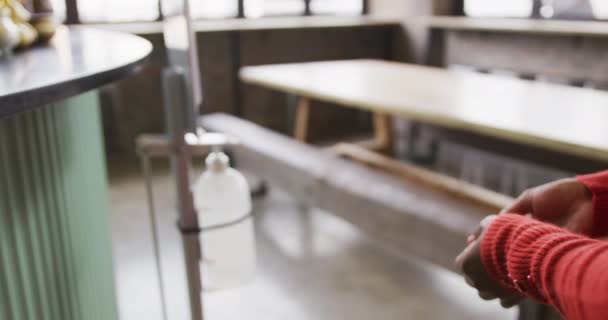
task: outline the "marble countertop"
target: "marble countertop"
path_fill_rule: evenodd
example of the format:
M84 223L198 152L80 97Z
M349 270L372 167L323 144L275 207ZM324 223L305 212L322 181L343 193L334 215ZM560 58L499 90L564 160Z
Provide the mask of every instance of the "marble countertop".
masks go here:
M0 117L4 117L36 108L104 85L124 78L137 71L142 65L152 50L152 45L145 39L129 34L83 27L61 27L49 44L22 51L9 58L0 58Z

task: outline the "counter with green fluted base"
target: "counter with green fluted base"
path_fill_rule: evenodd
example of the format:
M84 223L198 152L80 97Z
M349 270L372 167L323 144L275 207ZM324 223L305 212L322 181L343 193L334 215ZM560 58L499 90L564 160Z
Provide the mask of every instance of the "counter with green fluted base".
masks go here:
M90 30L64 28L50 45L17 55L10 60L0 61L0 319L21 320L43 319L54 320L118 320L109 225L107 186L99 106L95 88L125 77L134 72L151 50L149 43L134 36ZM125 45L138 48L122 55Z

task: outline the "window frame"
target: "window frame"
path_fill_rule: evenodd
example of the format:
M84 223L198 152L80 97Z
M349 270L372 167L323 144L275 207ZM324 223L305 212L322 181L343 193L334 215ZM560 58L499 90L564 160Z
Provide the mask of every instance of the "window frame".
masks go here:
M78 6L78 0L65 0L66 16L65 24L75 24L98 23L113 23L111 22L81 22ZM226 17L229 18L246 18L245 13L245 6L244 4L245 0L233 0L238 2L238 14L234 17ZM302 16L315 16L311 9L311 4L312 0L300 0L304 2L305 8L304 13L303 11ZM362 10L361 15L365 15L369 14L369 0L358 0L362 2ZM162 21L163 17L161 7L161 0L158 0L158 17L156 21ZM128 21L131 22L145 22L143 21Z

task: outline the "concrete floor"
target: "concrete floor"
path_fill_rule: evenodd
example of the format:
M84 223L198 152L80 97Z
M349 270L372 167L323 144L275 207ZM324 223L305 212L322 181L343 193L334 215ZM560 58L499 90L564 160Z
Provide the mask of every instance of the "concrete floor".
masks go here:
M479 319L515 319L515 310L504 310L495 302L486 302L479 299L474 291L466 286L459 276L402 254L388 252L372 242L350 225L325 212L300 208L294 199L276 189L272 189L266 197L255 201L255 214L258 254L258 277L254 282L241 288L205 293L206 320L240 320L244 319L265 320L310 320L349 319L353 320L432 319L472 320ZM121 320L162 319L161 315L143 183L137 165L121 163L110 165L112 225L119 305ZM170 319L187 319L184 306L185 292L180 240L175 231L175 216L171 184L166 168L160 165L154 178L163 247L163 266L167 291Z

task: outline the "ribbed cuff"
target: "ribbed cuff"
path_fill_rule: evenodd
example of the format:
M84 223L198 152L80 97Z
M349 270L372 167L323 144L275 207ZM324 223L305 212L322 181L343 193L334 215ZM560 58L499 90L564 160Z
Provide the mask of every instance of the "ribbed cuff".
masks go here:
M550 272L551 270L544 268L542 264L542 258L546 252L571 238L576 237L574 234L562 234L560 229L554 226L535 222L524 224L513 239L510 249L507 253L509 259L507 268L511 279L518 290L527 296L542 303L547 303L547 297L542 293L543 289L539 286L543 282L542 278L546 271ZM557 237L554 232L558 232Z
M592 201L593 203L593 229L591 233L591 237L608 236L608 171L603 171L597 173L577 176L577 179L590 190L593 195Z
M492 278L500 283L506 288L513 289L513 284L509 277L506 261L507 254L512 235L521 220L526 218L522 216L513 214L504 214L498 216L490 225L485 232L481 248L481 254L482 262Z

